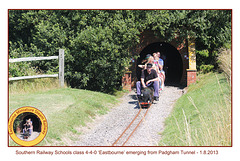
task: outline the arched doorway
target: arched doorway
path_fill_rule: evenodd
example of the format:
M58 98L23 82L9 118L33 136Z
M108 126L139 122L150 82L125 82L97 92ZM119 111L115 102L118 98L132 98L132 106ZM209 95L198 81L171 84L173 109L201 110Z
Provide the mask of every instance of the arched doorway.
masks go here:
M166 73L166 79L165 84L170 85L175 85L180 83L183 73L183 62L180 54L178 50L170 44L169 43L161 42L154 42L156 43L152 43L147 46L140 52L140 56L137 60L137 65L139 64L143 63L142 62L145 58L147 54L151 54L151 55L155 52L160 51L161 55L161 57L164 61L164 70ZM141 72L141 68L140 68L137 66L136 73L137 79L140 80Z
M26 119L27 121L30 117L33 124L33 131L40 132L41 132L41 126L42 124L39 118L34 114L29 112L30 113L27 112L25 116L24 116L22 120L23 120L22 125L22 129L23 127L23 126L26 122Z

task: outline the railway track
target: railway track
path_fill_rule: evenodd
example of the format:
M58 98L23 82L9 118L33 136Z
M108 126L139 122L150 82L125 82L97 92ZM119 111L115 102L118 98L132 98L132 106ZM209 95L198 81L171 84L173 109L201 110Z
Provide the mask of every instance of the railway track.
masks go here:
M160 138L159 131L164 128L164 120L168 117L172 110L173 104L178 98L182 96L182 90L177 87L166 86L164 90L161 94L161 99L153 104L148 111L145 118L142 121L139 126L125 144L124 143L130 135L145 114L147 108L140 109L136 97L136 93L133 91L124 97L122 103L118 106L110 111L107 115L101 116L97 119L92 124L82 128L84 134L79 137L79 140L70 145L75 146L115 146L119 147L124 146L156 146ZM128 126L134 120L134 121L127 131L126 129ZM134 119L138 112L139 114L138 118ZM119 140L120 134L122 137ZM125 134L122 134L125 130Z
M138 112L130 123L126 128L116 140L112 145L113 146L125 146L126 144L130 139L133 135L134 133L142 122L144 121L146 116L148 112L151 107L151 105L146 109L141 108L140 104L139 106L140 108Z

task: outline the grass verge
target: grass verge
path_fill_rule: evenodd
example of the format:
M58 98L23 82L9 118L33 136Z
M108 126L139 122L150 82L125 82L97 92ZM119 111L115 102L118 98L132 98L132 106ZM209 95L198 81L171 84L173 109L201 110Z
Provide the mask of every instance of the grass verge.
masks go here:
M26 80L10 81L9 84L9 93L14 95L15 94L23 94L37 92L42 91L46 91L51 89L55 89L59 88L59 82L58 78L39 78L37 79L30 79ZM66 87L67 87L66 83L65 86Z
M83 126L88 122L97 115L106 114L110 107L118 102L116 97L111 95L105 94L98 92L94 92L86 90L73 89L69 88L63 88L61 89L52 89L52 90L36 92L32 93L12 94L9 95L9 115L18 108L25 106L31 106L37 108L43 112L47 119L48 123L48 130L47 134L45 138L38 146L71 146L71 143L77 140L78 137L81 132L78 127ZM10 146L17 146L10 138Z
M223 74L210 73L208 74L198 76L199 79L196 84L190 86L187 93L180 98L175 104L174 108L170 116L166 119L165 124L165 130L161 133L162 137L161 141L159 142L159 146L231 146L231 88L229 83L223 75Z

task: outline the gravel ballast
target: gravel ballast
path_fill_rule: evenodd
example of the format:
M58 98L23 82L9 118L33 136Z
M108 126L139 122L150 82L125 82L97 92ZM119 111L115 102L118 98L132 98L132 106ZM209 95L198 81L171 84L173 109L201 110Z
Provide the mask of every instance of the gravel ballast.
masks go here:
M109 113L103 116L99 116L92 124L88 126L89 130L84 130L83 135L80 136L79 140L75 142L74 146L111 146L121 134L130 123L137 113L138 113L139 109L138 103L136 97L136 93L133 91L123 97L120 104L116 108L111 109ZM156 146L161 137L159 133L163 131L164 127L164 121L169 115L173 107L174 102L183 94L182 90L177 87L170 86L166 86L163 91L160 95L159 101L154 101L146 116L138 128L133 135L125 145L126 146ZM120 145L115 144L119 147Z

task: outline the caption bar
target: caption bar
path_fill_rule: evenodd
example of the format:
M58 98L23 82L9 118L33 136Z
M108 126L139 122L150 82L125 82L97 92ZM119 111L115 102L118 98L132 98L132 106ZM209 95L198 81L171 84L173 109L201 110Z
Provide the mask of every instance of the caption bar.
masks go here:
M220 151L216 150L192 150L194 151L178 150L175 151L171 150L155 150L157 151L147 150L146 151L136 150L137 151L132 150L126 151L127 150L120 151L106 150L96 150L74 151L66 150L68 151L61 151L57 150L53 151L37 150L33 151L22 151L16 150L16 155L218 155Z

